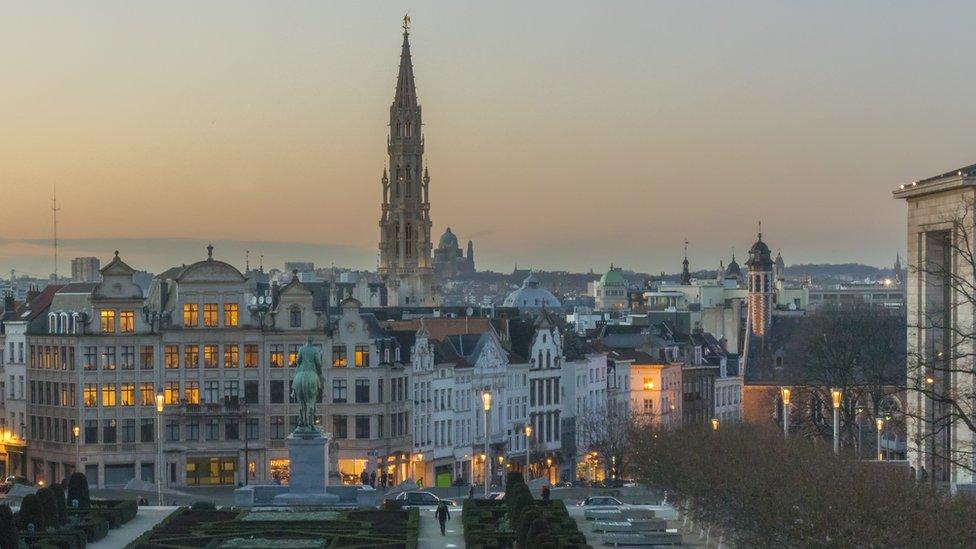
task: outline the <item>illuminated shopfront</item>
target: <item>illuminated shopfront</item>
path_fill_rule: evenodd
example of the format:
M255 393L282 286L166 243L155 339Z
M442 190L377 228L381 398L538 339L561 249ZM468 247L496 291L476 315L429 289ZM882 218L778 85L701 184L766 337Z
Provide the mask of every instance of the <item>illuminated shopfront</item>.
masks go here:
M212 457L210 458L187 458L186 465L186 485L191 486L224 485L234 485L237 481L236 475L238 466L238 457Z
M285 458L278 459L271 459L269 462L270 477L274 483L283 485L288 484L290 473L290 460Z

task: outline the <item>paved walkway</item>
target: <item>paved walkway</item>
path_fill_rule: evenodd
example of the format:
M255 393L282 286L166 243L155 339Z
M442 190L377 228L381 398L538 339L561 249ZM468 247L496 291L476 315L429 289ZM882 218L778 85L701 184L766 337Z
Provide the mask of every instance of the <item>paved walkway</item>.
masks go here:
M88 544L89 549L121 549L137 538L144 532L150 529L178 508L176 507L166 507L144 506L139 508L136 517L127 523L116 529L109 530L106 537L96 542Z
M456 549L465 547L461 519L461 511L459 506L456 511L451 509L451 519L447 521L446 536L442 536L433 510L420 510L420 526L418 546L422 549L435 548L445 548Z

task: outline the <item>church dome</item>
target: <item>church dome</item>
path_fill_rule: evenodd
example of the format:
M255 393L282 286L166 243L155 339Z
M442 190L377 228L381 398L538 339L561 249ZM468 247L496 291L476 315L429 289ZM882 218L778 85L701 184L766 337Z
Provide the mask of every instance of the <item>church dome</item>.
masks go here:
M727 268L725 272L727 278L731 278L733 277L737 278L742 276L741 269L739 265L735 259L734 254L732 259Z
M561 307L560 301L549 291L541 287L538 280L534 274L530 273L523 282L522 286L508 295L503 302L503 306L524 309L558 308Z
M769 247L763 242L761 233L759 233L758 238L749 251L749 259L745 264L752 270L768 271L772 270L773 263Z
M600 283L604 286L626 286L627 283L620 271L611 265L610 270L605 273L600 279Z
M458 239L453 233L449 226L440 238L438 247L442 249L459 249Z

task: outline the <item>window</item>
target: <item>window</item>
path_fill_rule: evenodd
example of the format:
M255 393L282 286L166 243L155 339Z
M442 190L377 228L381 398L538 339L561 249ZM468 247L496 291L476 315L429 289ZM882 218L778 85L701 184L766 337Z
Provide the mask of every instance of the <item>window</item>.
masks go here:
M131 443L135 442L135 419L124 419L123 422L121 432L121 443Z
M186 381L184 391L184 398L187 404L199 404L200 402L199 381Z
M209 418L205 425L205 439L209 441L215 441L220 439L220 423L218 419L214 418Z
M245 380L244 385L244 392L245 402L248 404L258 404L259 400L259 394L258 381L254 380Z
M102 333L115 333L116 329L115 314L115 310L100 310L101 330Z
M204 395L206 403L216 403L220 402L219 381L213 380L209 380L204 382Z
M85 420L84 439L85 444L98 444L98 420Z
M179 353L177 345L166 345L164 351L164 361L166 369L179 369Z
M117 439L116 437L117 425L117 421L114 419L107 419L102 422L103 427L102 434L102 442L106 444L116 443Z
M225 380L225 396L235 398L239 396L239 380Z
M204 364L205 368L216 368L219 366L218 351L218 345L204 345Z
M377 379L377 386L378 402L382 403L384 400L384 379Z
M260 435L260 424L258 418L248 418L246 421L246 440L257 440Z
M135 406L135 387L134 383L122 383L120 389L120 406Z
M140 423L140 442L155 442L155 422L154 418L141 418Z
M259 360L259 350L257 344L246 344L244 347L244 368L257 368Z
M85 346L84 349L84 370L95 370L97 367L97 347L91 346Z
M335 439L344 439L348 438L347 425L347 417L343 415L335 415L333 418L333 435Z
M218 304L214 303L204 303L204 327L218 327Z
M297 367L297 363L298 353L300 346L299 344L289 344L288 349L288 361L289 367L293 368Z
M83 389L83 393L84 403L85 407L96 407L98 399L97 388L97 384L93 383L86 383ZM33 384L33 381L30 383Z
M332 399L333 403L347 403L347 380L341 379L333 379Z
M178 420L167 420L166 425L166 440L170 442L175 442L180 440L180 425Z
M131 370L135 368L135 346L121 346L121 362L120 367L124 370Z
M103 370L115 370L117 365L116 360L116 347L105 347L103 353L103 362L102 366Z
M167 405L178 405L180 398L180 389L178 381L167 381L165 385L164 396L164 403Z
M228 420L225 424L225 437L224 435L225 440L239 440L239 425L238 421L234 420Z
M134 311L121 311L119 314L119 331L123 333L130 333L134 332Z
M369 345L355 345L355 367L369 367Z
M279 404L284 403L284 382L280 380L272 380L270 383L270 394L269 398L271 404Z
M140 392L140 405L145 406L155 406L155 399L154 386L153 382L141 382L139 390Z
M239 346L235 344L229 344L224 346L224 368L238 368L239 360Z
M284 438L284 416L271 416L270 421L270 439L280 439Z
M226 303L223 305L224 317L224 327L238 327L238 304L234 303Z
M332 352L333 358L332 363L333 367L347 367L346 345L333 345Z
M140 347L140 361L141 369L152 370L154 367L154 347L151 345L145 345Z
M116 404L117 393L116 391L116 383L107 383L102 386L101 394L102 398L101 403L103 407L114 407Z
M370 416L358 415L355 418L355 435L357 439L366 439L370 438Z
M357 379L355 382L355 403L368 403L370 398L369 391L369 379Z
M199 440L199 432L200 428L199 419L191 419L186 421L186 432L185 441L195 441Z
M300 328L302 324L302 314L301 310L298 306L294 306L289 310L290 327L295 328Z
M189 345L184 347L184 368L189 369L196 369L199 365L199 346L195 345Z
M184 327L197 327L199 322L198 315L198 304L183 304L183 323Z
M653 403L651 399L644 399L643 402L643 411L645 414L649 414L653 413Z
M272 344L270 347L269 359L271 368L282 368L284 364L284 345L280 344Z

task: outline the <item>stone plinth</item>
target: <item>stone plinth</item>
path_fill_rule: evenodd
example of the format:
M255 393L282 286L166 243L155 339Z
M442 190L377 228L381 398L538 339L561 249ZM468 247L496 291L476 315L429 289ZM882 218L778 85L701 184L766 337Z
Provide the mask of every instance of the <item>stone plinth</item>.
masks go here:
M288 493L278 495L274 497L274 503L282 505L328 505L338 503L340 497L326 492L326 487L328 456L328 438L317 431L307 433L295 432L288 436L286 442L289 453L290 467Z

